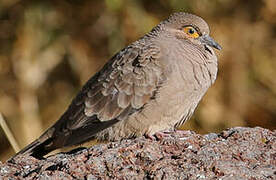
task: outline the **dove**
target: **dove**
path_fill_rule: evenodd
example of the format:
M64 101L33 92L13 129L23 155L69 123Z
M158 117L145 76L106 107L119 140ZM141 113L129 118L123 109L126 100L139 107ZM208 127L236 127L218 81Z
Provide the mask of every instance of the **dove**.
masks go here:
M210 86L215 82L218 69L218 63L216 55L213 48L221 50L221 46L209 35L210 32L208 24L200 17L192 14L182 12L178 12L171 15L138 40L132 43L117 53L104 65L102 69L89 79L77 95L72 101L68 108L56 123L44 132L40 137L17 153L13 158L19 155L29 155L37 158L41 158L48 153L58 148L80 144L93 139L104 141L115 141L127 138L133 138L141 136L146 136L150 137L159 132L169 130L173 130L181 125L191 117L200 101Z

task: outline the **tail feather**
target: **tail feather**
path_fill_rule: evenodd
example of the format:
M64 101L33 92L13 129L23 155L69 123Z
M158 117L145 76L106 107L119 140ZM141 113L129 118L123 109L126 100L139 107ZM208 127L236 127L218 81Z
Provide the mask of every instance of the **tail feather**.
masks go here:
M43 156L47 154L53 150L56 149L50 145L53 143L53 139L51 137L50 139L47 133L50 131L46 131L42 136L31 143L25 147L20 151L13 156L9 161L13 160L15 158L20 155L21 156L32 156L38 159L43 159Z
M93 123L88 123L76 129L65 132L61 131L59 127L60 124L57 124L51 128L50 128L42 135L39 138L28 145L19 152L12 157L9 161L11 161L15 158L20 155L23 156L32 156L38 159L43 159L43 156L54 150L58 148L74 145L77 145L87 141L90 140L94 139L96 134L104 129L105 129L118 122L117 118L112 120L103 122ZM58 131L55 130L58 129Z

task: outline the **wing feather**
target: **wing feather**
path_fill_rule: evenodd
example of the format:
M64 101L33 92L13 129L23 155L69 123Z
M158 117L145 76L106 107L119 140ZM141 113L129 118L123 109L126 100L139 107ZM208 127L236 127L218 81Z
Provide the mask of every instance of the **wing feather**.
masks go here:
M80 128L84 128L87 126L91 127L95 125L95 129L91 133L95 133L111 125L120 120L126 119L130 113L140 110L151 98L154 94L160 81L159 77L162 73L162 69L156 61L158 61L159 48L155 47L155 50L151 47L137 46L133 44L116 54L103 68L103 69L89 80L75 99L63 116L60 123L61 128L63 128L73 132L81 132ZM69 118L70 122L65 121Z

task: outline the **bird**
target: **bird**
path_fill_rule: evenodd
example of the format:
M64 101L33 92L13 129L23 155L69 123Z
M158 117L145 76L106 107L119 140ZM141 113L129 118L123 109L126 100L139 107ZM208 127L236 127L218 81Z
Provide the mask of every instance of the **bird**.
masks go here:
M162 21L149 32L117 53L104 65L102 69L89 79L72 101L68 108L56 123L46 130L43 134L12 157L12 159L20 155L26 155L41 159L50 152L56 149L69 146L81 144L90 140L111 141L117 141L123 139L145 136L151 137L155 134L167 130L174 130L190 118L195 110L200 101L208 89L216 80L218 69L218 62L217 57L213 48L220 50L223 48L211 37L208 24L200 17L193 14L182 12L177 12L172 14L166 19Z

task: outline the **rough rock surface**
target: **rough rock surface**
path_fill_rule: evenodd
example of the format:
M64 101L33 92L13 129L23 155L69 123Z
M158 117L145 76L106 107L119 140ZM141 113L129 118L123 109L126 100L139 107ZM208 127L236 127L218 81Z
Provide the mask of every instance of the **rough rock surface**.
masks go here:
M20 157L12 162L0 163L0 179L85 179L189 179L276 179L276 132L261 128L241 128L237 127L222 132L218 134L212 133L205 135L200 135L190 131L177 131L162 139L156 140L147 139L144 137L105 144L96 145L90 148L80 149L72 151L68 153L60 153L42 160L38 160L31 157Z

